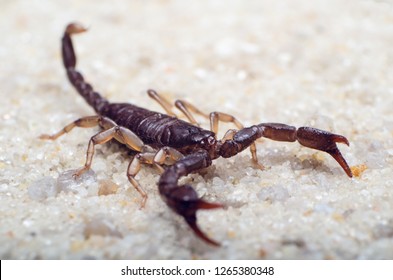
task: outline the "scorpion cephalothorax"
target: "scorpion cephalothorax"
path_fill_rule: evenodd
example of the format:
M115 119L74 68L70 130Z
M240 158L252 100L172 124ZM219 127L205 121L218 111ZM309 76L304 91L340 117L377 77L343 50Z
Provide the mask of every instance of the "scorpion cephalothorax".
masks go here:
M141 168L141 163L151 164L157 167L162 174L158 182L159 193L168 206L177 213L182 216L198 237L213 245L220 245L200 230L196 222L196 212L200 209L208 209L221 208L221 204L208 202L199 198L195 190L189 185L177 185L180 178L194 172L210 166L213 160L220 157L229 158L250 147L253 163L260 168L264 168L258 163L255 141L262 137L278 141L292 142L297 141L304 146L329 153L340 165L349 177L353 177L351 170L337 147L336 143L350 144L344 136L309 127L301 127L297 129L292 126L276 123L263 123L246 128L234 117L228 114L220 112L204 113L185 100L177 100L174 105L185 115L189 122L184 121L176 117L172 110L172 105L156 92L148 89L148 95L164 108L166 114L155 112L127 103L110 103L98 93L94 91L93 87L85 81L82 75L75 69L76 61L71 35L86 31L84 27L76 23L72 23L67 26L62 39L62 52L63 62L70 82L87 102L96 111L97 115L81 118L69 124L56 134L50 135L42 135L41 138L54 140L76 127L88 127L99 126L103 129L91 138L88 146L85 166L76 172L74 176L79 176L91 167L95 144L102 144L114 139L136 152L127 169L127 176L130 182L143 197L141 208L145 205L147 195L134 178ZM219 122L233 123L237 129L230 129L221 140L216 138ZM202 129L193 117L193 113L210 119L211 130Z

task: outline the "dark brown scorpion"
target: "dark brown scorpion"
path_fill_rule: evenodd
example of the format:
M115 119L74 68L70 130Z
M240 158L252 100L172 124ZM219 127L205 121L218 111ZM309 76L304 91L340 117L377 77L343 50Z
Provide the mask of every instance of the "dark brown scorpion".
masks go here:
M198 209L208 209L221 208L221 204L208 202L198 197L196 191L189 185L177 185L181 177L200 170L211 165L213 160L220 157L229 158L250 147L253 163L262 168L257 159L255 141L259 138L263 137L278 141L293 142L297 140L301 145L329 153L339 163L349 177L353 177L351 170L337 147L336 143L350 144L344 136L309 127L296 128L285 124L275 123L263 123L244 128L242 124L233 116L219 112L213 112L208 115L202 112L188 102L181 100L176 100L175 105L187 118L189 122L179 119L172 111L171 104L156 92L148 89L148 95L159 103L165 110L167 114L155 112L126 103L110 103L98 93L94 91L92 86L84 80L82 74L75 69L76 61L71 35L87 31L81 24L71 23L66 27L62 40L62 58L70 82L87 102L96 111L97 115L81 118L69 124L56 134L50 135L41 135L40 139L47 139L54 140L76 127L88 127L99 126L103 129L91 138L88 145L85 165L75 173L77 177L91 167L95 145L104 143L114 139L123 144L137 153L130 162L127 171L127 176L130 182L143 197L141 208L145 205L147 195L134 178L141 168L141 163L153 164L162 172L158 183L159 193L168 206L178 214L182 216L197 236L212 245L220 245L200 230L197 224L196 213ZM220 141L216 137L219 121L233 123L238 130L230 129ZM206 117L210 119L211 130L205 130L199 127L192 113Z

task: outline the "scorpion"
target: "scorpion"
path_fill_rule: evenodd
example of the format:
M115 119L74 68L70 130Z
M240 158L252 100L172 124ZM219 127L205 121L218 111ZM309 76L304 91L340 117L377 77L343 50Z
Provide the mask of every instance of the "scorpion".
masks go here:
M76 127L86 128L98 126L102 129L90 139L87 150L85 165L74 173L75 178L91 168L94 153L96 145L103 144L113 139L123 144L136 153L129 163L127 170L127 176L129 181L142 197L141 208L145 205L147 197L146 193L135 178L141 168L141 164L149 164L155 166L161 174L158 183L159 194L167 205L176 213L182 217L197 237L214 246L220 246L218 242L210 238L198 227L196 214L198 210L222 208L222 204L209 202L199 197L194 188L189 184L179 185L179 179L191 173L199 171L212 165L212 161L220 157L229 158L236 155L246 149L250 149L253 163L259 168L263 169L263 165L258 162L255 141L262 137L277 141L293 142L297 141L303 146L328 153L335 159L349 177L353 177L351 170L335 143L343 143L349 146L349 142L344 136L311 127L296 127L279 123L262 123L245 128L234 116L220 112L204 113L188 102L183 100L177 100L174 104L184 115L189 121L179 119L173 111L171 103L151 88L147 92L149 97L156 101L165 110L166 114L155 112L127 103L111 103L98 93L93 88L76 69L76 57L71 36L88 30L79 23L74 22L67 25L62 38L62 59L69 81L78 92L94 110L97 114L93 116L82 117L67 125L60 131L52 135L44 134L40 136L41 139L54 140ZM216 138L219 122L231 123L238 129L229 129L221 139ZM202 129L194 117L193 113L210 119L210 130Z

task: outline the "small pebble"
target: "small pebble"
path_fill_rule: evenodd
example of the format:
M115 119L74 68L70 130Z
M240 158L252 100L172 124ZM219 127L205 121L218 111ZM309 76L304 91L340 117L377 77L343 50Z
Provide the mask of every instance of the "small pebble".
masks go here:
M59 187L56 183L55 179L51 177L45 177L41 179L32 183L28 188L28 194L31 199L39 201L42 201L49 197L54 197L60 192L60 188Z
M100 215L98 215L87 222L86 221L86 226L84 230L84 234L86 238L88 238L93 235L106 236L112 236L121 238L122 234L118 231L113 223L108 219Z
M69 170L62 173L59 176L56 183L57 187L62 191L67 192L65 193L72 192L78 194L82 196L88 196L88 189L90 185L96 184L96 175L94 171L90 169L77 177L73 177L77 170Z
M99 196L103 195L107 195L114 194L116 193L119 187L118 185L113 182L114 181L104 179L99 181L99 187L98 194Z

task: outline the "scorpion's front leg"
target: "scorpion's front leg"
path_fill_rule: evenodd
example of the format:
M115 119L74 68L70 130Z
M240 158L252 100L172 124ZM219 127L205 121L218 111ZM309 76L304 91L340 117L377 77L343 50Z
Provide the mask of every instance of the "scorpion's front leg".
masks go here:
M213 112L209 114L210 121L210 125L211 129L216 135L218 132L219 121L228 123L232 123L240 130L244 128L243 124L233 116L232 115L220 112ZM256 145L255 143L252 143L249 145L252 158L252 161L256 167L262 170L265 169L263 165L259 163L257 156L257 152ZM223 139L224 140L230 137L228 134L229 131L231 135L231 130L229 130L225 135Z
M134 187L141 195L143 199L141 204L141 208L144 207L147 199L147 195L138 182L135 177L139 172L141 168L141 163L153 165L156 167L161 174L165 171L162 165L169 161L172 163L177 160L183 157L181 153L174 149L169 147L164 147L157 151L148 151L136 154L129 164L127 170L127 176L129 181Z
M233 137L233 139L225 141L222 145L220 151L220 155L226 158L235 155L251 145L258 138L263 137L278 141L292 142L297 141L304 146L326 152L332 156L340 165L349 177L352 177L352 173L350 168L337 147L336 143L343 143L349 146L349 141L343 136L318 129L309 127L301 127L297 129L295 127L278 123L263 123L239 130Z
M165 171L161 176L158 184L160 194L171 209L182 216L197 236L210 244L215 246L219 246L219 243L211 239L204 233L200 229L197 224L196 212L200 209L213 209L222 207L221 204L207 202L199 198L195 190L189 185L178 186L178 181L180 177L185 176L194 171L202 169L211 165L211 159L207 152L202 150L190 155L184 157L168 168Z

